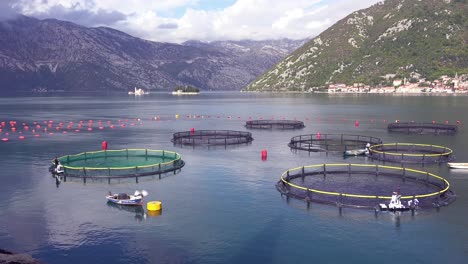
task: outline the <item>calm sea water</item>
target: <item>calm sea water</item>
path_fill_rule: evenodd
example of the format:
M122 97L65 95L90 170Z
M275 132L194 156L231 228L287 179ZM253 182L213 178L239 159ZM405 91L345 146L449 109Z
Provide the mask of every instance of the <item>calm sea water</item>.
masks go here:
M274 187L284 169L319 163L344 162L340 155L292 153L286 145L292 136L313 133L345 133L380 137L386 142L405 142L437 144L453 148L458 161L468 161L468 132L465 126L468 122L468 97L452 96L383 96L273 95L230 93L206 93L195 97L174 97L164 94L155 94L138 98L124 96L94 97L40 97L0 98L0 121L16 120L18 125L49 120L65 123L94 120L94 131L44 134L35 139L26 131L24 140L18 140L19 131L6 136L4 127L0 137L8 137L10 142L0 142L0 178L0 248L17 252L25 252L45 263L354 263L465 263L468 256L468 171L449 171L445 166L428 166L424 169L449 179L459 199L451 205L437 210L418 211L416 215L403 214L399 217L386 213L375 215L372 211L345 209L340 213L336 207L313 204L308 210L304 202L282 198ZM141 148L173 150L181 154L186 165L180 173L162 179L120 184L66 182L57 186L47 170L52 157L100 149L102 140L107 140L110 149ZM253 119L297 119L305 122L306 129L293 131L253 131L253 144L225 149L175 147L170 141L173 133L194 129L215 129L246 130L243 126L249 117ZM412 136L387 133L386 124L397 119L404 121L429 122L462 122L459 132L456 136ZM163 201L162 215L152 216L140 211L109 206L104 199L107 192L131 192L144 189L150 193L148 199ZM107 120L117 124L119 120L127 126L110 129L106 124ZM350 158L346 162L358 163L371 162L362 158ZM268 161L261 162L261 149L268 150ZM97 129L97 120L104 121L104 130ZM162 121L150 120L158 115ZM359 128L353 125L359 119Z

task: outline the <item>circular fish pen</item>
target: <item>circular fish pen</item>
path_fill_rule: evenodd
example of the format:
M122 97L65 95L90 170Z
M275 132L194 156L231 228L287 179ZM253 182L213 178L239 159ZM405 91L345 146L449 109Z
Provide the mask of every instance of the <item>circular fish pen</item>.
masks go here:
M400 163L420 163L424 164L431 163L440 163L449 162L454 160L453 151L449 148L442 146L422 144L404 143L387 143L371 146L369 149L369 157L373 159L384 161Z
M252 133L243 131L221 130L197 130L193 131L178 132L173 134L173 138L170 140L176 145L186 145L195 146L199 145L212 146L224 146L233 145L248 144L253 141Z
M298 150L312 152L332 152L345 151L355 149L361 149L365 148L368 143L372 145L378 144L382 144L382 140L379 138L367 136L359 135L337 134L324 134L316 133L318 134L301 135L292 137L288 145L292 150Z
M444 178L431 173L407 168L365 164L316 164L290 169L284 172L276 185L277 190L283 195L305 201L309 207L311 202L335 205L339 207L368 208L378 208L379 204L386 203L392 198L391 194L397 191L400 195L402 205L409 205L408 201L419 200L418 208L428 208L445 206L455 201L456 195L451 191L449 182Z
M275 129L286 130L301 129L305 127L304 122L295 120L252 120L246 122L245 127L249 129Z
M124 149L120 150L108 150L89 152L85 152L73 155L69 155L58 158L64 167L64 172L63 177L64 181L71 180L78 180L84 183L91 182L106 182L110 183L131 182L139 182L140 178L156 178L160 179L165 176L170 172L177 173L185 164L178 153L164 150L136 149Z
M395 122L397 123L392 123L388 125L388 131L393 132L411 134L423 134L444 135L454 135L458 129L458 125L453 125L434 123L426 123L404 122Z

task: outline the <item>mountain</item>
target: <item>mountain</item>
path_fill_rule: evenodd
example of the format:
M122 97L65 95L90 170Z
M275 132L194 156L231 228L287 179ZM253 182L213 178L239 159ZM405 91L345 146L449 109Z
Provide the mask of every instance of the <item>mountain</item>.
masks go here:
M444 74L468 73L468 0L385 0L365 9L354 12L338 22L304 45L282 61L260 76L245 88L245 90L286 91L306 91L315 87L322 87L331 83L343 83L347 84L360 83L375 85L385 82L385 76L435 79Z
M183 44L161 43L143 40L113 29L104 27L88 28L68 22L51 19L41 20L24 16L19 16L14 19L0 22L0 89L3 93L41 91L93 92L128 91L136 87L151 91L168 91L177 86L194 86L204 90L239 90L260 74L286 56L306 41L278 40L258 42L252 41L230 41L206 43L191 41Z

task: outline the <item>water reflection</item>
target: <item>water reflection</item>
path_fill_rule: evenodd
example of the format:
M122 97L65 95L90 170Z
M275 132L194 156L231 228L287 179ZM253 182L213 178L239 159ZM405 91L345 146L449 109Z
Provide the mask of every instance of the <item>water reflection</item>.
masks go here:
M114 208L121 211L125 211L131 213L135 214L134 215L135 220L140 221L146 219L146 214L144 209L141 205L137 206L121 205L110 202L106 202L109 207Z

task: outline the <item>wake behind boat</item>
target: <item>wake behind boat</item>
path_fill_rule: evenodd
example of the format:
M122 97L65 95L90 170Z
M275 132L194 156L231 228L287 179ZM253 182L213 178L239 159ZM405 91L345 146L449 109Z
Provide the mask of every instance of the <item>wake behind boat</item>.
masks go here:
M356 156L365 155L369 154L369 147L371 146L370 143L367 143L365 147L366 148L360 149L356 149L348 150L344 151L344 156Z
M468 163L447 163L448 167L454 169L468 169Z
M142 205L143 203L144 197L148 196L148 192L144 190L140 191L142 192L136 191L133 195L129 195L125 193L120 193L112 194L110 191L109 193L106 197L107 201L113 203L121 205Z
M344 155L347 156L356 156L365 155L369 152L368 151L367 149L355 149L351 150L348 150L344 152Z

